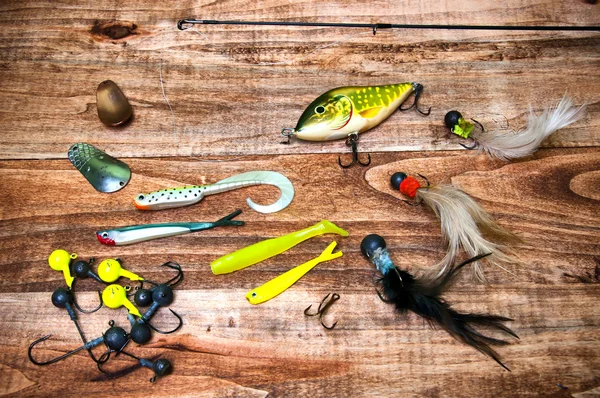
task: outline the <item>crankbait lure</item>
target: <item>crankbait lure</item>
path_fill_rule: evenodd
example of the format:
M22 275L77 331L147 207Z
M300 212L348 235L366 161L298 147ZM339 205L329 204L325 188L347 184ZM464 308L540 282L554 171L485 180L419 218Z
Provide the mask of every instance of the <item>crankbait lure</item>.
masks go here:
M273 298L285 291L295 283L303 276L318 264L341 257L344 254L340 251L332 253L338 243L334 241L317 257L286 272L247 293L246 297L251 304L260 304Z
M97 239L103 244L111 246L119 246L132 244L155 239L185 234L214 228L224 226L240 226L244 225L244 221L231 220L241 213L241 209L236 211L227 216L222 218L215 222L191 222L171 223L149 224L130 226L109 230L105 230L96 232Z
M343 166L338 158L340 166L346 168L358 163L366 167L370 162L370 155L368 162L364 163L358 161L356 146L359 134L377 126L391 115L396 110L406 111L415 107L422 115L429 115L430 111L424 112L419 109L418 101L424 87L418 83L401 83L396 84L377 86L361 86L339 87L326 92L313 101L305 110L301 116L295 128L284 128L281 133L286 137L294 136L301 140L314 141L326 141L340 139L347 139L347 145L352 147L353 155L353 163ZM411 106L403 108L401 106L413 92L415 96L414 102Z
M431 186L426 177L419 175L427 182L427 186L422 186L418 180L401 172L396 172L391 177L391 185L409 198L416 198L416 202L404 201L410 205L417 205L424 203L431 208L440 220L443 241L447 244L447 253L443 260L433 268L432 275L439 278L450 271L462 247L469 256L474 257L486 253L491 253L486 261L503 269L501 263L518 263L510 255L511 250L502 244L492 243L483 237L482 232L483 231L499 239L507 241L520 241L517 236L497 224L489 214L466 193L450 185ZM472 263L473 278L481 282L485 281L483 269L476 259Z
M171 208L175 208L194 204L202 200L204 196L220 193L245 187L264 184L276 186L281 192L280 198L274 203L270 205L260 205L247 198L247 202L250 208L261 213L273 213L284 209L290 204L294 196L294 189L292 184L288 178L279 173L271 171L252 171L232 176L213 184L200 186L196 185L165 189L145 194L138 194L134 200L135 206L141 210L159 210Z
M115 192L121 189L127 185L131 177L131 170L125 163L111 156L91 145L86 143L78 143L71 146L68 152L68 157L73 166L78 169L81 173L96 190L100 192L107 193Z
M548 108L539 116L534 115L531 109L527 127L519 132L512 132L500 134L496 132L486 132L483 126L475 120L471 118L472 123L464 119L461 113L457 111L449 111L445 117L445 123L451 132L464 139L469 139L473 141L472 146L461 145L467 149L477 149L491 157L506 161L531 155L536 151L544 140L558 130L578 121L585 115L585 106L577 107L573 106L573 101L565 95L554 109Z
M484 314L462 313L456 311L440 296L445 290L448 283L462 267L488 255L484 254L470 259L456 266L448 273L437 279L429 280L415 277L406 271L400 269L394 265L386 248L386 242L381 236L373 234L365 237L361 243L361 253L375 265L382 275L379 282L384 291L377 293L382 301L394 304L397 311L404 313L409 310L423 317L433 325L437 324L458 340L475 348L496 361L501 367L511 370L501 362L499 354L490 347L494 345L500 346L509 344L507 341L486 336L475 330L473 326L481 326L491 328L517 338L516 334L502 323L513 320L505 317Z
M265 240L246 247L234 252L221 257L211 263L211 271L216 275L229 273L240 270L257 263L277 255L306 240L316 236L331 233L343 236L348 236L348 232L340 228L328 220L324 220L308 228L279 237Z

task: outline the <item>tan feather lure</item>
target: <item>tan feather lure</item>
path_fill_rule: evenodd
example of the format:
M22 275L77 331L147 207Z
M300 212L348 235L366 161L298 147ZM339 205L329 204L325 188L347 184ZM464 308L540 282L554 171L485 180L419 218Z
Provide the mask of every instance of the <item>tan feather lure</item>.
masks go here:
M531 107L528 123L526 128L518 132L499 133L486 131L481 124L472 119L476 125L464 119L459 111L449 111L445 117L445 125L455 134L463 138L473 140L473 145L469 147L462 145L468 149L476 149L487 154L488 156L506 161L527 156L537 151L543 141L555 132L581 119L585 114L585 106L575 107L572 100L565 95L555 108L548 108L539 116L535 115Z
M439 278L451 271L462 248L468 257L474 257L484 254L491 254L482 260L506 270L504 264L519 263L512 255L512 249L502 243L491 242L492 238L506 243L520 240L516 235L497 224L489 214L474 200L467 194L451 185L443 185L431 186L425 177L421 176L427 181L428 186L421 186L418 180L401 172L392 174L391 181L392 186L403 194L411 198L415 198L417 204L424 203L431 208L441 222L442 239L447 246L447 253L441 262L431 268L428 275L433 278ZM474 261L471 265L473 279L481 282L485 281L484 271L480 261Z

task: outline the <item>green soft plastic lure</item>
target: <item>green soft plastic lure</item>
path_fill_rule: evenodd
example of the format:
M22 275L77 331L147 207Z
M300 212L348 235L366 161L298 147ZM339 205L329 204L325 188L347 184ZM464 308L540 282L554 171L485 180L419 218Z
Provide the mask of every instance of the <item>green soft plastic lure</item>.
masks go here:
M417 106L417 101L423 89L422 84L406 82L404 83L376 86L353 86L336 88L326 92L313 101L305 110L301 116L295 128L286 128L281 131L284 136L294 136L301 140L316 141L326 141L340 139L345 139L350 135L364 132L378 125L390 116L396 109L407 110ZM415 101L410 107L400 108L412 93L415 93Z
M211 263L211 269L214 275L225 274L237 271L252 265L279 254L304 241L313 237L329 233L337 234L341 236L348 236L348 232L340 228L328 220L325 220L305 229L291 233L287 235L262 241L221 257Z
M185 234L209 229L222 226L240 226L245 225L243 221L231 220L241 213L241 210L237 210L229 215L215 222L192 222L172 223L150 224L130 226L109 230L105 230L96 232L97 239L103 244L111 246L116 246L127 245L155 239Z
M332 253L338 243L334 241L317 257L286 272L247 293L246 297L250 303L256 305L267 301L275 297L285 291L295 283L318 264L338 258L344 254L341 251Z

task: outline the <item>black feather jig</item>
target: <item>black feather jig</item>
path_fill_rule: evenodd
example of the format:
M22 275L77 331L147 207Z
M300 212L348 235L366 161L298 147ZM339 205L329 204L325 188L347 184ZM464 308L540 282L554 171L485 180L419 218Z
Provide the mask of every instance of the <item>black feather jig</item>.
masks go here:
M501 331L513 337L519 338L514 332L501 322L513 320L502 316L456 312L440 297L453 276L465 265L489 255L485 254L470 259L460 264L447 273L436 279L430 280L416 278L408 272L401 270L394 265L386 248L386 242L381 236L373 234L365 237L361 243L361 251L377 268L381 272L382 276L379 282L383 292L377 291L381 300L387 303L393 303L399 312L412 311L426 319L432 326L439 325L456 339L473 347L493 359L506 370L511 370L500 361L500 355L491 347L507 345L507 341L486 336L475 330L473 326L482 326Z

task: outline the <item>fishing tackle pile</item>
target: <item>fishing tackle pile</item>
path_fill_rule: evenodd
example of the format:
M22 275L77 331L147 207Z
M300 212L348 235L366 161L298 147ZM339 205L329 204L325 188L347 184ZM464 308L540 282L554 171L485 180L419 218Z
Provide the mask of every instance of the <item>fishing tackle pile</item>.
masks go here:
M411 202L404 200L407 204L415 206L424 203L431 208L440 221L443 242L447 247L447 253L442 261L429 270L430 276L437 278L450 272L462 248L470 258L489 253L484 260L505 270L502 264L514 264L519 262L512 255L512 249L506 245L511 242L520 241L518 237L498 224L484 209L467 194L454 186L442 184L434 186L430 184L426 177L418 175L426 181L427 186L422 186L418 180L401 172L396 172L391 177L391 184L393 188L397 189L404 195L417 201ZM485 281L484 271L478 259L471 262L472 275L474 279L481 282ZM483 233L505 243L495 243L485 238Z
M149 381L154 382L158 377L168 375L172 369L171 362L164 358L156 361L138 357L123 350L131 340L139 344L145 344L151 339L151 329L158 333L167 334L177 331L183 325L183 320L177 313L170 309L171 313L178 319L179 323L173 330L162 331L151 324L150 319L160 307L167 306L173 302L174 296L172 288L183 280L183 272L178 263L168 262L162 265L177 271L177 275L164 283L155 283L124 269L118 259L108 259L100 262L97 274L89 269L93 259L88 262L81 260L73 262L78 256L63 250L54 250L47 260L53 270L62 271L68 287L56 289L52 295L52 303L56 308L65 308L84 345L53 359L41 361L34 358L32 351L38 344L49 339L51 335L47 335L32 342L28 348L28 357L31 362L39 366L53 364L85 349L90 357L97 365L98 369L112 378L122 373L112 373L102 368L113 354L117 355L122 354L135 360L143 367L150 368L155 374ZM101 336L89 341L85 337L74 308L84 313L94 312L103 304L110 308L117 308L124 306L129 310L128 319L131 326L130 334L116 325L112 319L109 323L110 328ZM93 311L83 311L77 305L72 287L77 279L88 277L108 285L101 294L101 305ZM150 307L142 314L127 298L127 291L131 288L112 283L122 277L141 283L134 299L139 307ZM107 349L99 358L91 350L103 344ZM151 289L144 288L144 282L152 284Z
M511 371L508 367L502 363L499 355L491 346L501 346L509 344L506 340L489 337L475 330L475 326L487 327L499 332L503 332L518 339L517 335L503 323L513 319L494 315L470 313L462 313L455 310L441 297L448 284L461 268L488 255L483 254L468 260L454 267L446 274L435 280L418 278L394 265L386 248L386 242L380 235L372 234L365 237L361 243L361 253L373 263L382 275L379 281L382 291L376 291L382 301L395 305L397 311L403 313L411 311L423 317L433 326L438 325L458 340L473 347L494 360L505 369Z
M457 111L449 111L445 117L445 123L452 133L464 139L472 140L472 146L460 144L467 149L475 149L486 154L491 157L506 161L523 157L533 154L545 139L557 131L584 118L586 106L575 107L572 100L565 95L555 108L547 108L541 115L536 116L531 108L528 123L526 128L517 132L510 132L501 134L496 132L486 132L482 124L471 118L472 123L464 119L461 113Z
M244 221L231 220L243 212L239 209L234 212L214 222L189 222L171 223L149 224L130 226L109 230L97 231L96 235L99 242L111 246L115 246L127 245L162 238L190 233L225 226L244 226Z
M346 144L352 148L353 156L353 161L347 165L343 165L338 157L338 164L343 168L348 168L357 163L363 166L369 165L371 161L370 154L366 162L362 162L358 159L357 144L360 134L375 127L385 120L396 110L406 111L414 108L423 115L429 115L430 111L424 112L418 107L418 101L423 90L423 85L416 83L401 83L396 84L377 86L357 86L341 87L330 90L316 98L305 110L298 121L295 128L284 128L281 134L289 139L293 136L301 140L314 141L327 141L341 139L347 139ZM403 109L402 105L413 93L415 97L413 104Z
M148 193L142 193L137 195L134 200L134 205L140 210L159 210L182 207L194 204L199 202L206 196L216 194L250 186L267 184L277 187L280 191L280 198L274 203L270 205L261 205L257 204L249 198L247 198L247 203L249 207L258 212L267 214L277 212L286 208L292 202L294 195L294 189L292 184L288 178L279 173L271 171L251 171L230 177L213 184L197 186L199 185L193 185L176 188L170 188Z

